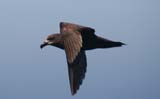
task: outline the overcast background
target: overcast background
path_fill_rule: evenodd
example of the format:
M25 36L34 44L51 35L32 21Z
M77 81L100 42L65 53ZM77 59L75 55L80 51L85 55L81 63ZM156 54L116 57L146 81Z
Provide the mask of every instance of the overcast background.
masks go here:
M0 0L0 99L84 99L139 99L160 99L160 0ZM38 47L48 34L59 32L59 22L64 21L76 23L83 25L92 27L96 29L96 34L114 40L123 42L129 45L123 47L107 49L100 49L89 51L87 51L88 66L85 80L84 80L83 84L78 92L75 96L71 96L68 78L68 73L65 52L57 48L48 46L42 50Z

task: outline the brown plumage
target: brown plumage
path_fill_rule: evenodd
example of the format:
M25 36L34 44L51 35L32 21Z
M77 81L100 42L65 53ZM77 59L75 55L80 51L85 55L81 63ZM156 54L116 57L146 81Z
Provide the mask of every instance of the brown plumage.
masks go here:
M74 95L77 91L82 83L82 82L85 77L85 75L87 67L87 61L86 57L85 50L89 50L97 48L104 48L119 47L125 44L121 42L112 41L95 35L95 30L89 27L87 27L75 24L65 22L61 22L60 25L60 34L52 34L47 37L44 42L40 47L42 48L47 45L50 45L55 46L61 49L64 49L65 51L68 65L68 69L70 85L72 95Z

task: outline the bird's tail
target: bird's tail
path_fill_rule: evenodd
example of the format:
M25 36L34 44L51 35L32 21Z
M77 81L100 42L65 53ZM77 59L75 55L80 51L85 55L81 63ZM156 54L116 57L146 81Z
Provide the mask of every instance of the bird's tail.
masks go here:
M106 39L101 37L97 37L97 41L95 42L98 44L96 44L98 48L106 48L119 47L123 45L127 45L125 43L114 41Z

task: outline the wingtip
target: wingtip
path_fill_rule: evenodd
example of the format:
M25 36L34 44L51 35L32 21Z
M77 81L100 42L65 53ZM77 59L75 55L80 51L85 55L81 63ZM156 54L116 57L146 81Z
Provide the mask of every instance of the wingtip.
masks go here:
M72 90L71 89L71 94L73 97L76 93L76 91Z
M76 93L71 93L72 96L76 95L74 94Z

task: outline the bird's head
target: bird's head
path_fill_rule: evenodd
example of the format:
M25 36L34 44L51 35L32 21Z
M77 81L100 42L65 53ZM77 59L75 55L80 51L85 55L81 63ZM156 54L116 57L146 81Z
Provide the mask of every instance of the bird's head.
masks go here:
M48 45L53 45L53 46L58 43L60 43L61 39L60 41L60 34L52 34L48 36L40 46L40 48L42 48Z

